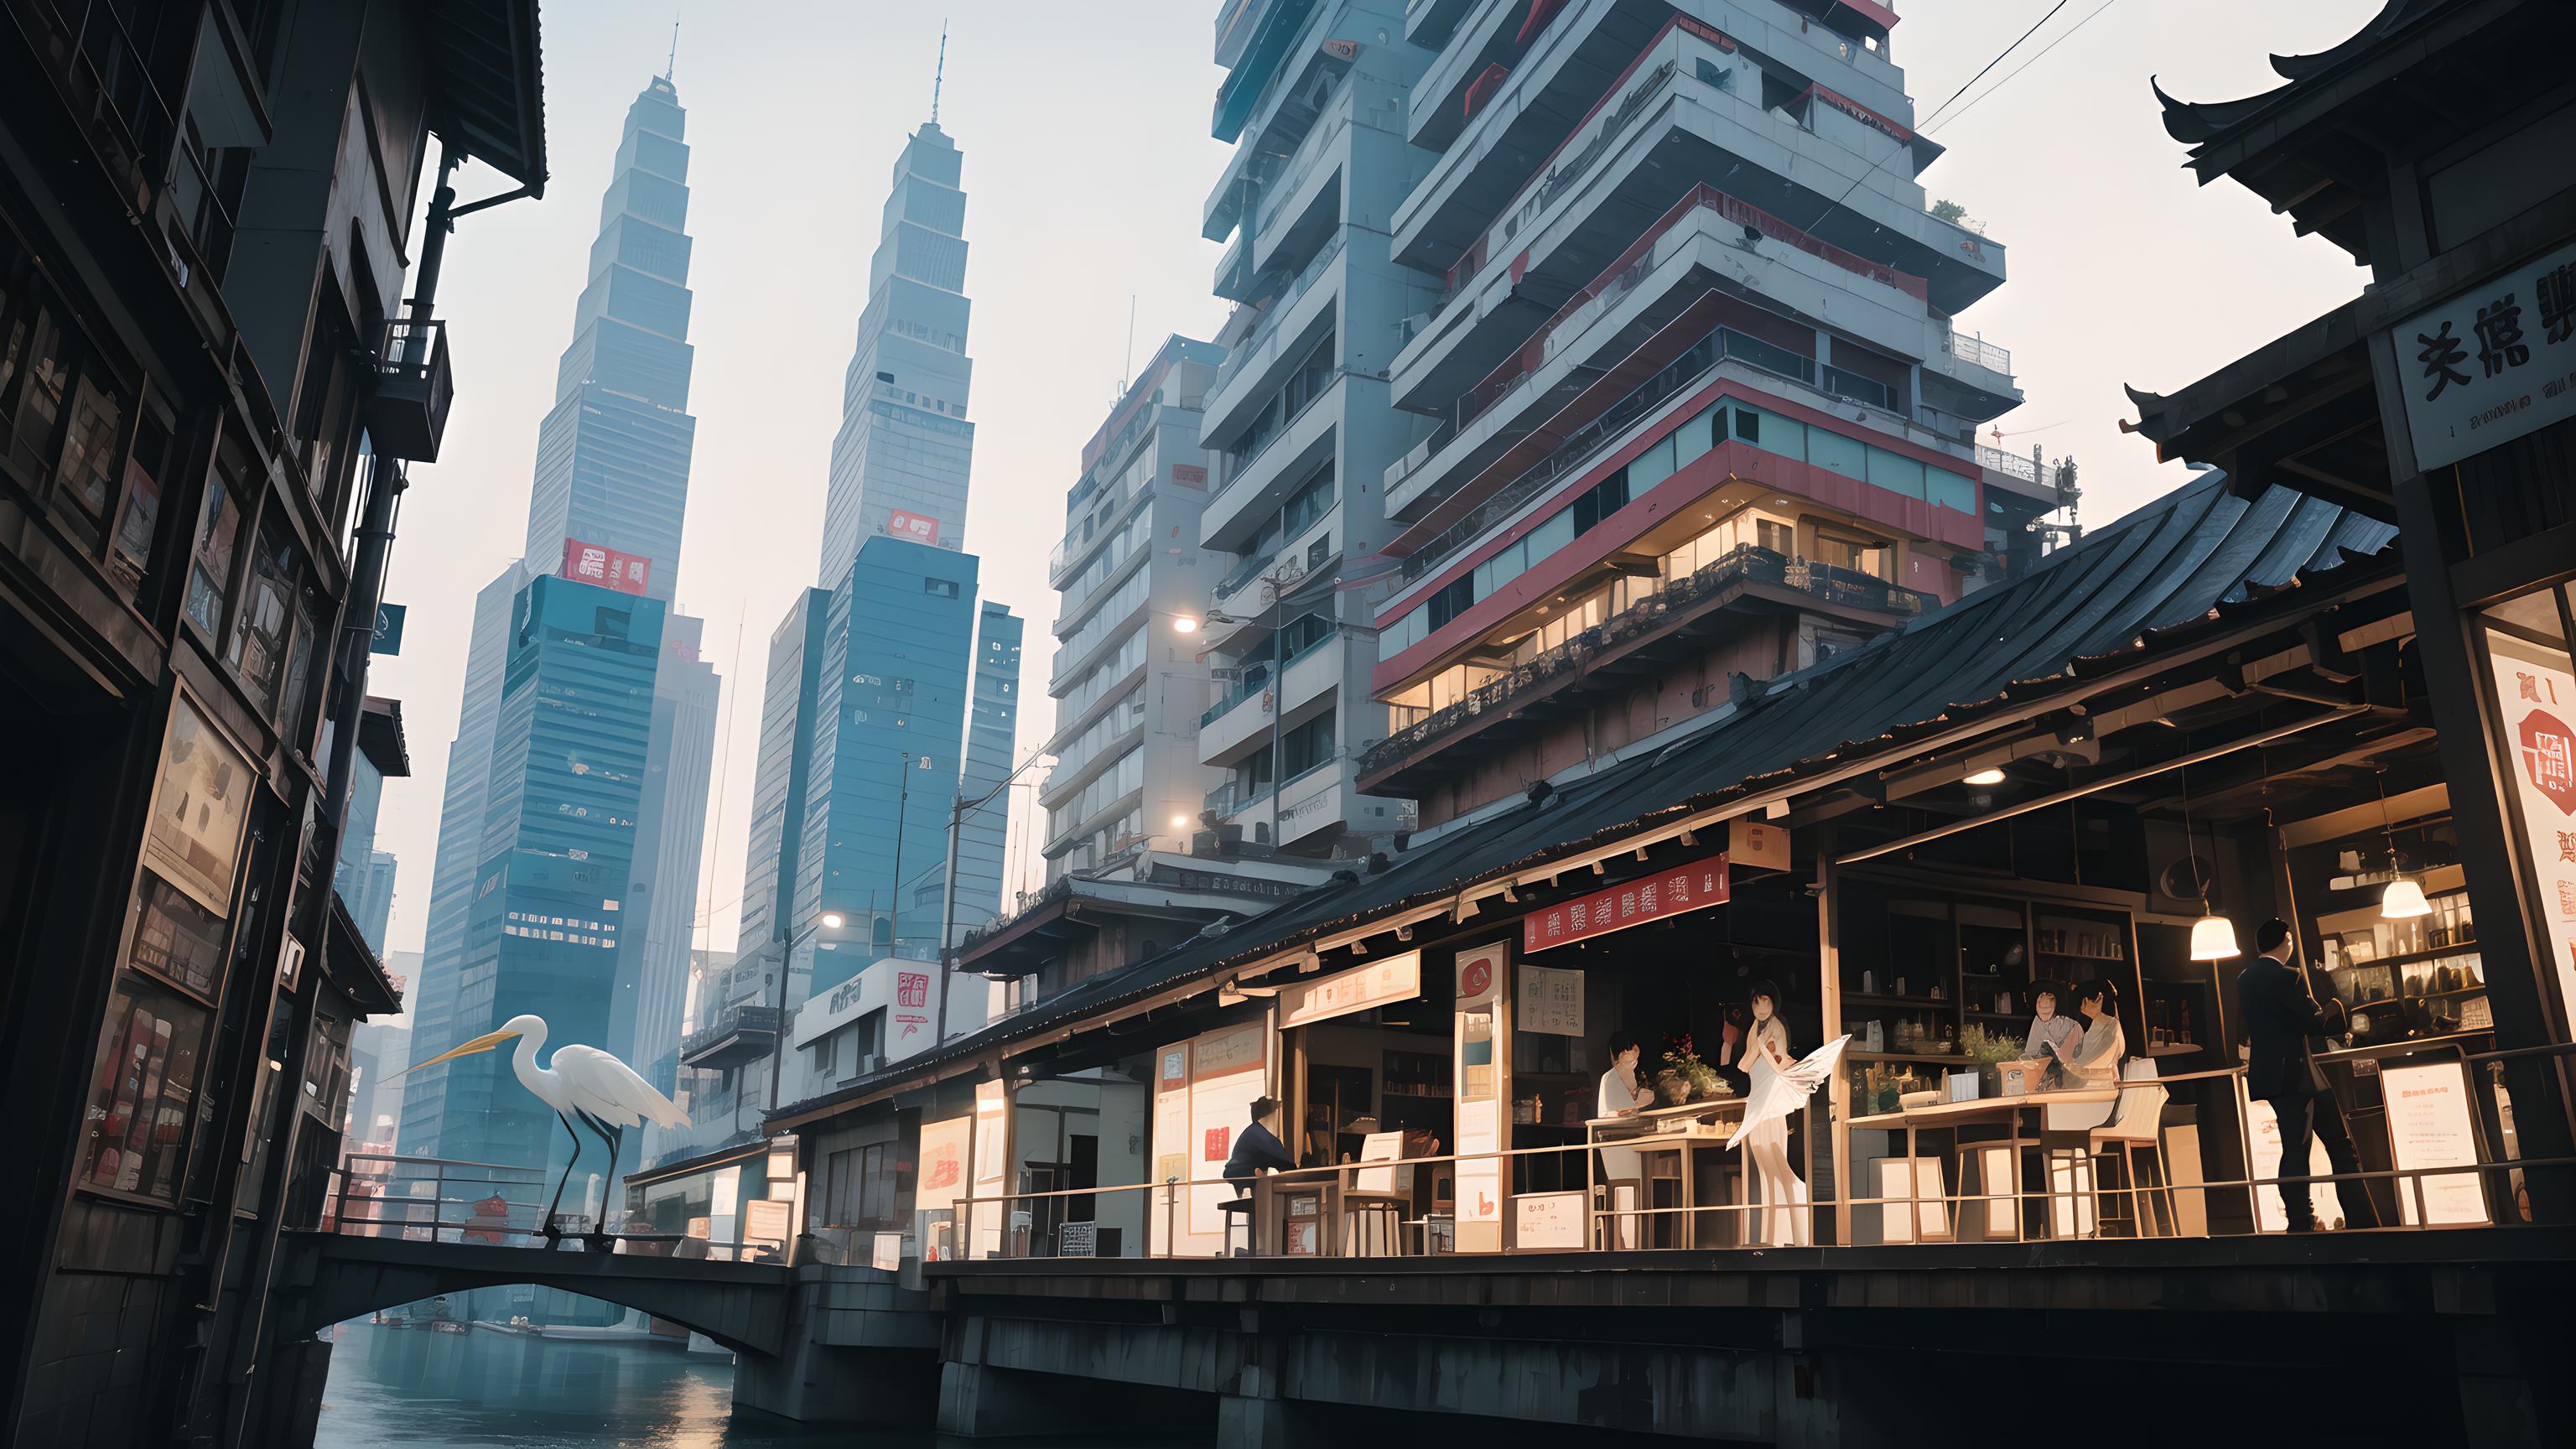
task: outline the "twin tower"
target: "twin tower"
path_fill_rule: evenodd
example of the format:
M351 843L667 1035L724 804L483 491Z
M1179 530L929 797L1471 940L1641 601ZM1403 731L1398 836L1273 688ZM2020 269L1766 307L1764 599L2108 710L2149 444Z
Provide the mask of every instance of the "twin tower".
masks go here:
M558 1040L596 1043L629 1061L666 1093L682 1093L684 1033L717 1004L700 991L714 955L694 946L721 683L701 652L702 622L676 608L692 447L687 116L669 76L653 78L629 106L551 408L539 431L524 554L477 596L459 726L450 748L411 1056L424 1061L522 1011L545 1016ZM933 120L910 137L894 169L832 454L816 587L798 590L769 646L738 947L786 973L789 1008L888 957L936 960L942 938L991 919L999 904L1008 791L967 817L956 842L953 912L948 880L951 801L984 797L1011 771L1022 620L977 594L978 560L963 550L973 442L961 152ZM474 1161L541 1165L569 1150L551 1114L486 1054L427 1069L406 1083L399 1150Z

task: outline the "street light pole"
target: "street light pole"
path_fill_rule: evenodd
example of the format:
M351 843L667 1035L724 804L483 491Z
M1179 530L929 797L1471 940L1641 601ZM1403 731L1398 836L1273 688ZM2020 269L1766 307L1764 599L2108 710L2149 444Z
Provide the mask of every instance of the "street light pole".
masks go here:
M887 956L898 954L900 941L899 903L903 880L901 869L903 839L908 805L908 785L914 757L910 752L903 752L899 783L899 796L894 835L893 867L890 885L887 919Z
M951 978L954 967L954 914L957 892L957 864L963 819L1009 789L1018 777L1046 755L1036 749L991 790L969 804L961 791L953 798L950 814L938 957L940 964L934 1020L934 1048L945 1041Z

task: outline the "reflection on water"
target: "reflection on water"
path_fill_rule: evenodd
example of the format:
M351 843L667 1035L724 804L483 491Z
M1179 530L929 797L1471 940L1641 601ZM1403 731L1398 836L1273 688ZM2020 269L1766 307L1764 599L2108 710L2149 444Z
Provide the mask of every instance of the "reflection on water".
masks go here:
M765 1415L732 1416L730 1362L691 1357L671 1347L563 1343L479 1328L463 1335L378 1326L359 1321L338 1326L317 1434L317 1449L377 1449L381 1446L519 1446L523 1449L606 1449L611 1446L650 1446L654 1449L729 1449L790 1444L813 1449L821 1434ZM840 1430L830 1441L873 1449L906 1449L935 1442L928 1436L854 1435Z
M674 1346L566 1343L479 1327L462 1334L374 1325L362 1320L338 1325L316 1440L317 1449L448 1449L452 1446L512 1446L517 1449L817 1449L826 1444L854 1449L926 1449L935 1444L965 1444L928 1435L811 1428L753 1412L736 1419L730 1403L733 1371L727 1359L691 1357ZM1013 1441L1022 1449L1114 1449L1127 1444L1204 1444L1204 1440L1068 1437Z

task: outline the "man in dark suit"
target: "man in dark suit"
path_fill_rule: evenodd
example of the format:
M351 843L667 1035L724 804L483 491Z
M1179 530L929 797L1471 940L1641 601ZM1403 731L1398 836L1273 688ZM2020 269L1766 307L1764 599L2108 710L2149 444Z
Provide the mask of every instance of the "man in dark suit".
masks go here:
M2307 1175L2311 1136L2324 1143L2333 1171L2347 1178L2336 1185L2348 1228L2375 1226L2376 1218L2364 1183L2348 1178L2360 1169L2338 1105L2313 1055L2312 1040L2342 1034L2346 1026L2315 1000L2306 974L2291 963L2297 948L2288 923L2273 917L2257 930L2258 955L2239 979L2240 1002L2249 1039L2247 1094L2272 1106L2278 1123L2281 1146L2280 1176L2287 1180ZM2280 1189L2290 1232L2314 1232L2318 1227L2308 1183L2283 1180ZM2343 1003L2331 997L2338 1015Z
M1283 1170L1295 1167L1295 1160L1270 1124L1278 1113L1280 1104L1273 1097L1261 1096L1252 1103L1249 1124L1235 1139L1222 1175L1228 1181L1248 1181L1262 1169Z

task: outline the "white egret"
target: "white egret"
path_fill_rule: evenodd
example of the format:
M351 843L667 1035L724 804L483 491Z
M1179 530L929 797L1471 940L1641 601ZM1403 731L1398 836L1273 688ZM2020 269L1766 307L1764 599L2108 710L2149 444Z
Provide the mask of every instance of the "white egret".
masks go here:
M577 1115L599 1135L611 1153L606 1181L612 1184L624 1129L648 1120L667 1127L692 1126L686 1113L624 1062L604 1050L576 1043L557 1047L547 1067L536 1065L549 1028L541 1016L521 1013L498 1029L474 1038L441 1055L411 1067L410 1072L490 1049L513 1038L519 1039L511 1061L518 1082L556 1111L574 1145L540 1229L550 1240L558 1235L554 1217L582 1144L570 1118Z

